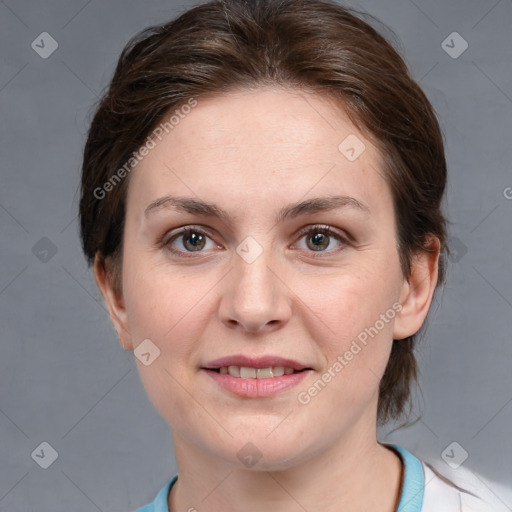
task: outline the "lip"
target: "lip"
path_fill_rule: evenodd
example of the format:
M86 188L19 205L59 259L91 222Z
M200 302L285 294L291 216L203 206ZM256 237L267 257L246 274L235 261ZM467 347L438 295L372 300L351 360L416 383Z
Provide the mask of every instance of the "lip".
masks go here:
M227 356L209 362L201 368L206 369L217 369L222 367L235 366L257 368L261 368L281 366L290 368L297 370L311 369L311 367L294 360L277 356L269 355L257 357L249 357L242 354ZM273 378L278 380L278 377Z
M226 391L237 396L245 398L258 398L271 397L297 386L306 376L310 374L313 370L305 370L300 372L273 378L259 379L257 378L245 379L238 377L233 377L228 374L221 374L211 369L202 368L201 372L207 375L220 387Z

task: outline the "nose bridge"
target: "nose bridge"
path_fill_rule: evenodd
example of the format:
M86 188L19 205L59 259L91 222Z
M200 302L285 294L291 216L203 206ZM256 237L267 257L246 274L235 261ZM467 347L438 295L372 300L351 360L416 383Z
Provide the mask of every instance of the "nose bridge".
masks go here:
M222 299L221 315L224 322L232 326L236 325L249 331L258 331L283 322L289 317L290 311L289 299L286 293L287 288L282 284L279 278L272 246L272 237L262 235L257 238L253 236L246 237L236 248L236 253L233 258L233 268L229 282L228 288Z

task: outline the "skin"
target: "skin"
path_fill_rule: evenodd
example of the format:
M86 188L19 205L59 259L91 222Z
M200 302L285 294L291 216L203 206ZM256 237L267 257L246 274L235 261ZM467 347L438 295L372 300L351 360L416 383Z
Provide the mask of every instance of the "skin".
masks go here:
M230 92L198 99L198 105L146 155L130 175L123 251L122 294L116 295L108 274L96 259L95 275L125 350L134 350L147 337L160 349L160 356L147 367L137 360L140 377L153 404L171 427L180 477L169 495L169 510L232 511L335 511L344 510L393 512L398 505L402 467L398 455L378 442L376 433L378 389L393 343L417 332L426 318L437 282L439 245L435 238L434 253L419 253L414 257L411 277L406 281L400 270L391 193L382 175L379 151L357 130L340 107L317 93L271 88ZM295 359L314 369L298 386L271 398L240 398L220 389L199 367L216 358L240 353L251 356L272 354ZM352 341L398 301L403 307L306 406L297 400L298 393L308 389L350 346ZM330 195L352 196L369 207L369 215L350 208L313 212L275 224L274 215L289 203ZM145 216L144 211L152 201L166 195L185 196L212 202L232 215L232 223L162 207ZM165 235L189 225L202 226L209 233L200 251L193 251L190 238L179 236L165 248L157 243ZM345 243L329 235L319 251L314 251L313 233L298 235L299 229L317 224L328 225L336 232L354 237ZM366 150L352 162L337 147L351 133L364 142ZM263 252L250 264L237 254L236 247L248 236L255 238ZM250 441L263 456L253 467L246 467L236 455Z

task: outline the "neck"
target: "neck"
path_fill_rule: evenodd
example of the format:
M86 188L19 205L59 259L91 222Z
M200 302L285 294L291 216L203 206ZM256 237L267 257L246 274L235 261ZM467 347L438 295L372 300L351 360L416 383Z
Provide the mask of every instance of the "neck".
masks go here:
M174 432L173 434L179 476L169 495L169 510L173 512L185 510L207 510L211 512L233 512L242 509L246 512L253 512L270 509L274 512L284 512L322 509L326 512L378 510L382 512L395 512L399 502L403 471L400 457L393 451L378 443L376 437L370 440L366 439L345 437L329 449L328 453L318 453L286 469L266 468L258 463L251 469L242 468L215 455L206 453Z

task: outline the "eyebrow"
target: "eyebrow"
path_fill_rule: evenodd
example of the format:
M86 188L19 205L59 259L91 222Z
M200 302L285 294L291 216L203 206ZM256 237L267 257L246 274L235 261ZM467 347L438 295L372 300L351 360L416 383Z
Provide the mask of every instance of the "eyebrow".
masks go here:
M330 196L326 197L318 197L290 204L284 207L279 211L274 220L276 224L281 222L286 219L292 219L304 214L322 212L342 208L348 208L363 213L367 215L371 215L369 207L355 198L347 196ZM232 223L232 219L229 213L224 210L213 203L209 203L199 199L193 198L172 196L168 195L157 199L150 203L146 208L144 212L145 217L164 208L171 208L175 210L201 216L218 218L218 219L227 223Z

